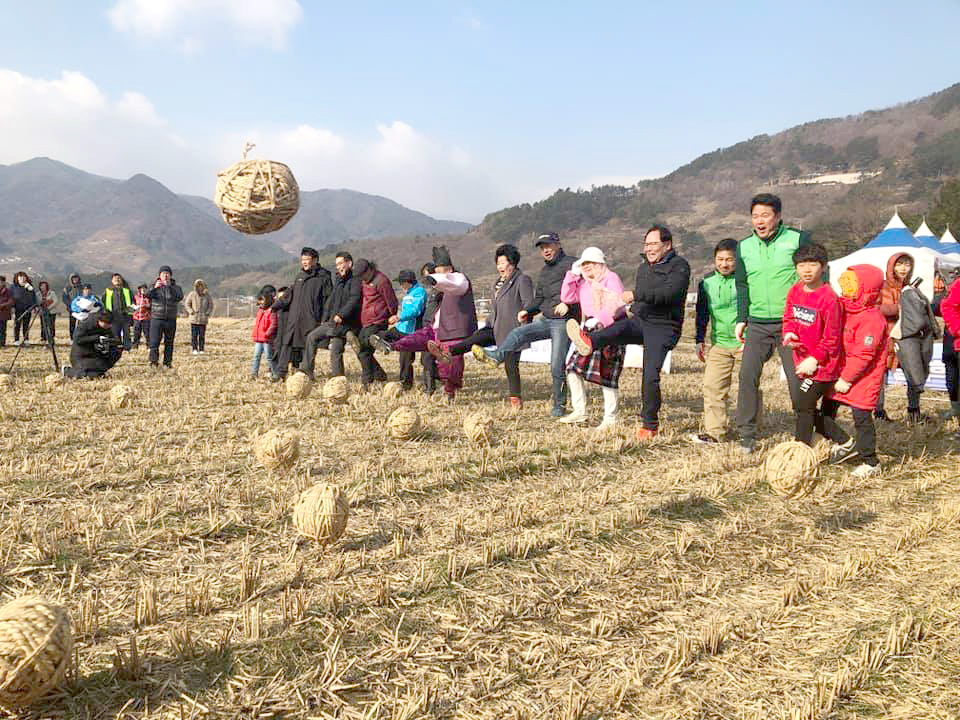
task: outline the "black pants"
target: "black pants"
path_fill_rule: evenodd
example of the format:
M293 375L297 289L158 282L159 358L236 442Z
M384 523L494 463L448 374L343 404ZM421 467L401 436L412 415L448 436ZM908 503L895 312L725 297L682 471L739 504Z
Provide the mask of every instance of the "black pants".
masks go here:
M172 361L174 349L174 341L176 330L176 318L164 319L152 318L150 326L148 359L151 364L157 365L159 356L159 346L162 338L164 344L163 359L163 364L168 367L172 365Z
M428 352L422 352L420 355L422 369L421 382L424 392L432 395L438 378L438 373L435 356Z
M191 323L191 346L192 350L200 351L204 351L205 347L205 338L206 324L201 324Z
M817 405L826 392L832 387L833 383L815 381L809 378L804 378L799 382L797 404L795 408L796 422L795 439L812 447L817 411Z
M19 341L22 337L23 341L28 341L29 327L32 313L28 311L24 311L23 313L17 315L14 325L14 335L15 341Z
M761 403L760 382L764 365L772 356L775 349L779 353L786 378L793 407L797 407L799 380L795 373L792 348L782 346L782 323L751 323L747 326L746 335L740 370L736 423L740 437L744 439L755 439L757 432L757 421Z
M944 329L942 356L942 360L945 367L945 378L950 402L956 402L960 399L958 383L959 370L957 353L954 349L954 338Z
M364 386L374 381L386 381L387 375L374 356L374 349L370 342L370 337L375 334L381 334L389 328L385 323L366 326L361 329L357 335L360 342L360 350L356 353L361 366L361 381Z
M0 323L0 347L6 346L7 320L2 320Z
M69 319L69 333L71 340L73 337L76 325L78 321L71 313ZM69 310L69 303L68 308Z
M133 325L133 330L132 347L138 347L140 343L141 335L143 335L145 342L149 343L150 318L145 320L134 320Z
M641 393L642 398L641 421L644 428L656 431L659 427L659 412L662 402L660 379L662 368L668 353L679 341L680 329L675 326L648 322L636 317L619 320L606 328L589 333L595 350L611 345L639 344L643 346L642 388Z
M101 377L111 368L115 365L122 355L120 348L110 347L108 354L105 356L99 356L95 358L88 358L78 361L72 361L76 363L69 368L64 370L64 375L68 377L77 378L86 378Z
M868 465L875 466L880 463L876 455L876 434L871 411L851 407L856 435L855 447L862 462ZM821 410L816 416L815 425L817 432L834 442L840 444L848 442L850 437L835 420L840 404L831 398L825 398L822 403Z
M496 345L493 328L488 326L480 329L472 335L448 346L451 354L456 355L464 354L470 351L473 345L479 345L483 347ZM503 355L503 364L508 383L508 397L522 397L522 387L519 368L520 352L508 352Z
M306 337L306 343L298 368L312 376L314 372L316 349L324 345L328 348L331 367L331 376L341 376L345 375L343 356L346 332L352 329L343 325L325 321L312 330ZM287 369L287 364L281 364L281 372L285 377Z
M130 335L130 328L129 319L125 317L111 319L111 329L114 336L122 341L124 349L129 349L131 344Z

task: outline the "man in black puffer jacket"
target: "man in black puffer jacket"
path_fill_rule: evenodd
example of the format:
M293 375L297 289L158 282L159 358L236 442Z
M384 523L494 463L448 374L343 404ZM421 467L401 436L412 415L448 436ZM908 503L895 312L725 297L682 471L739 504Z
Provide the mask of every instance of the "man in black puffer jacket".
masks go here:
M672 235L667 227L655 224L647 232L644 239L645 262L638 267L635 291L624 293L624 302L632 302L628 317L620 319L609 327L588 333L582 330L576 322L568 323L567 332L581 355L587 355L608 345L624 345L632 343L643 345L642 406L641 426L636 433L639 441L651 440L658 432L661 400L660 383L661 370L667 354L679 341L690 277L690 265L673 250Z
M164 341L163 366L171 369L177 318L179 303L183 298L183 292L172 277L172 271L169 265L163 265L160 269L153 288L149 293L151 304L151 321L149 337L149 350L148 359L151 366L158 367L160 338Z

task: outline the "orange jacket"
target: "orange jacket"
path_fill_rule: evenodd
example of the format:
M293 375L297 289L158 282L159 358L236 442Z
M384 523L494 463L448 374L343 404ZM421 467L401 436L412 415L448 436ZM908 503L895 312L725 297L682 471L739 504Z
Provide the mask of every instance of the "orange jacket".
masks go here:
M880 292L880 302L879 309L886 319L888 336L898 319L900 312L900 298L904 285L910 281L915 267L915 259L909 253L899 252L891 255L888 260L884 284ZM908 258L914 266L903 281L896 277L894 266L902 258ZM894 348L894 338L888 338L887 367L891 369L895 369L900 366Z

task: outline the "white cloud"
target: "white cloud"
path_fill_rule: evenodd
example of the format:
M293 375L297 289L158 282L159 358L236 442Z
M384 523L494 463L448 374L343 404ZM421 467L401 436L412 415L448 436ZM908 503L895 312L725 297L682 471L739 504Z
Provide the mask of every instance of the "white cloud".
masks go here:
M107 13L111 23L116 30L153 41L171 40L182 53L198 53L208 42L223 39L238 40L249 45L263 45L275 49L285 48L290 31L302 20L303 10L298 0L117 0Z

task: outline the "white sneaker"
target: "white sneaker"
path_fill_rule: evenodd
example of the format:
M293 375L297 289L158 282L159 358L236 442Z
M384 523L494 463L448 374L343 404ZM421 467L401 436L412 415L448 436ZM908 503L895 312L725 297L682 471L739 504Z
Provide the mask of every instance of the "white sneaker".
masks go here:
M851 475L859 479L864 479L873 477L879 474L881 470L879 465L873 466L863 463L862 463L851 471Z
M604 417L601 423L597 426L596 431L604 431L608 429L612 429L617 427L618 423L618 417Z
M203 350L199 350L198 353L199 354L201 355L205 354L205 351Z
M579 413L575 411L559 419L559 422L564 423L582 423L587 420L587 416L583 413Z
M828 462L831 464L838 464L855 457L858 453L855 447L855 439L851 438L845 443L841 444L833 443L829 451Z
M195 350L192 350L191 353L193 355L197 355L199 351Z

